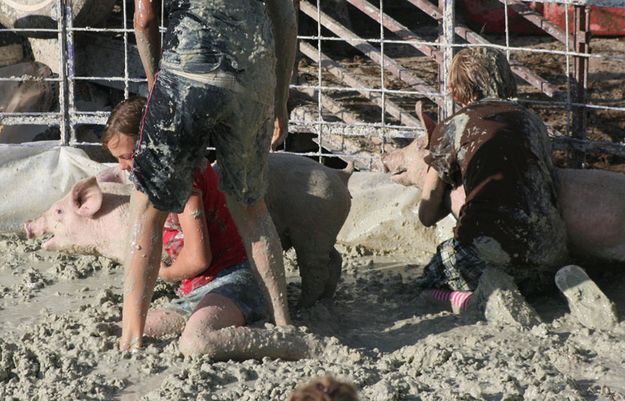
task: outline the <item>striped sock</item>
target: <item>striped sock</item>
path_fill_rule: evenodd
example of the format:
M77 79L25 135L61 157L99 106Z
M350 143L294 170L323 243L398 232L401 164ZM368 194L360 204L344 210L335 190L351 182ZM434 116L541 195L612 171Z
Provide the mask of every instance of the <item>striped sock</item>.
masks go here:
M473 292L458 291L454 291L439 289L426 290L426 293L434 299L441 302L450 302L454 313L458 313L466 310Z

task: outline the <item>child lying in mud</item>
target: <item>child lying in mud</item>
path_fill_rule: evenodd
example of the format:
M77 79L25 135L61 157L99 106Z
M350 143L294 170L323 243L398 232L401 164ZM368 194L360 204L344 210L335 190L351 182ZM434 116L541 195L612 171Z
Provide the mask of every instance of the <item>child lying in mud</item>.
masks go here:
M180 282L178 293L179 297L164 308L149 310L145 325L145 334L155 337L181 333L180 348L185 355L202 352L205 331L217 330L229 326L241 326L266 317L266 305L265 300L249 265L244 247L233 220L227 208L224 194L218 190L218 177L208 161L194 175L192 195L187 201L182 213L169 213L163 229L163 247L171 260L170 264L162 263L158 273L160 278L169 282ZM137 97L122 102L116 106L108 120L102 140L103 145L118 161L120 169L128 171L132 168L132 156L146 99Z
M452 205L450 194L454 191L454 204L460 204L453 238L441 243L417 284L423 288L434 289L430 294L441 301L451 301L454 311L462 310L469 304L471 292L476 289L480 276L487 266L498 267L509 273L523 292L535 291L553 282L553 274L565 262L567 255L565 226L558 207L557 190L557 178L551 158L551 149L544 124L535 114L510 99L516 96L516 84L505 55L497 50L486 48L467 48L459 52L454 58L450 69L449 88L454 98L463 108L436 126L431 135L425 161L430 168L425 175L419 217L424 225L431 226L450 213Z

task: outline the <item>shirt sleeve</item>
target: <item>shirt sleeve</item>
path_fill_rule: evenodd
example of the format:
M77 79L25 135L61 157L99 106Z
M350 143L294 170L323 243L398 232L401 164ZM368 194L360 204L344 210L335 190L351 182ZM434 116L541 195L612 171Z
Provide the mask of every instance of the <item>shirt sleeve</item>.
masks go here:
M451 138L450 133L445 122L437 125L431 136L428 147L429 153L425 156L424 160L428 165L436 170L441 180L455 188L462 184L461 180L460 171L456 157L456 152L453 146L453 142Z

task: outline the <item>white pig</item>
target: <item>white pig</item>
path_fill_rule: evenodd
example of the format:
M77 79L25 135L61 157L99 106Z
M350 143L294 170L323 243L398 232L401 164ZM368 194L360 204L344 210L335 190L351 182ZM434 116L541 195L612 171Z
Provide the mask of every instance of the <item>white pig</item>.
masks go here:
M119 262L123 260L126 249L126 228L128 224L129 212L128 204L131 187L123 184L110 182L97 182L95 176L78 181L63 198L55 202L49 209L36 219L28 221L23 225L29 239L46 234L52 234L51 238L42 244L43 248L50 251L65 250L81 253L97 253L111 258Z

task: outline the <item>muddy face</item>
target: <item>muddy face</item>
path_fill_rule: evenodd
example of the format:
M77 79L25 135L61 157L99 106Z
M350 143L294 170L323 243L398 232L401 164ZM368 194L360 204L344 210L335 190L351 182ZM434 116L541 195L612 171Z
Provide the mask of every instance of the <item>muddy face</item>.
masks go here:
M420 190L428 167L423 159L426 154L425 143L420 139L415 139L412 143L404 148L396 150L382 157L385 172L393 174L391 178L396 183L406 186L417 186Z

